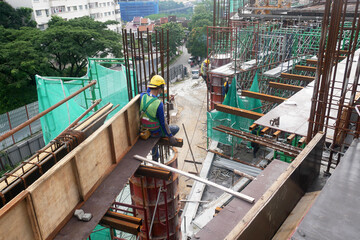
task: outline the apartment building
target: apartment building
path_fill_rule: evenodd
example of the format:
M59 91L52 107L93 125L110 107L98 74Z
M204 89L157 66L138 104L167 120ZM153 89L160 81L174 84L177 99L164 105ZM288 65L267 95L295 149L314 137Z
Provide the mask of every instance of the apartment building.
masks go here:
M121 20L120 9L119 5L116 0L21 0L23 1L15 0L7 0L5 1L15 8L22 7L33 8L33 13L34 19L37 23L38 28L42 29L46 29L49 21L53 15L59 16L65 19L71 19L85 16L89 16L97 21L104 22L111 20L115 20L120 24L108 25L109 29L117 32L121 32Z

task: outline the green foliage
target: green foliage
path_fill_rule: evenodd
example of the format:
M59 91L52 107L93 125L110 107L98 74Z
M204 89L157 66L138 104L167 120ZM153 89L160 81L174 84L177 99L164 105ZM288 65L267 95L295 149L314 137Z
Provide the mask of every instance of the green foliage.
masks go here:
M180 3L173 1L160 1L159 4L159 9L160 13L162 11L170 10L174 9L181 8L185 7L183 3L180 2Z
M6 112L36 100L35 74L46 76L69 76L73 77L85 75L86 71L87 57L105 57L111 54L116 57L121 57L121 44L120 35L105 28L109 24L114 24L114 22L109 22L103 23L95 21L88 17L79 18L67 21L59 17L54 17L49 23L49 28L43 31L36 28L24 27L18 29L6 28L0 25L0 112Z
M0 99L0 112L4 112L26 104L36 100L35 81L35 74L49 74L53 73L47 62L48 60L46 54L40 51L40 43L37 38L43 33L40 30L35 28L7 29L0 27L0 92L2 97Z
M60 76L67 76L78 77L86 66L88 57L106 57L112 54L116 57L121 57L121 52L120 35L107 29L107 23L102 23L94 20L89 17L84 17L73 19L66 21L58 17L53 17L49 24L49 28L44 31L40 39L42 46L42 50L49 55L49 63L53 69L57 71Z
M207 41L206 43L207 32L206 27L195 27L190 33L188 37L188 42L187 40L186 46L190 54L194 56L199 56L205 58L207 55Z
M186 46L189 52L194 56L207 57L206 47L207 48L206 44L207 44L206 40L207 34L207 26L212 26L213 17L212 12L213 1L206 0L196 6L194 10L194 13L190 22L189 23L189 27L190 33L187 41Z
M184 29L179 23L170 22L159 26L155 27L155 30L159 32L161 32L163 28L164 34L164 41L166 45L166 35L168 29L169 31L169 42L170 56L174 56L176 54L177 48L178 47L182 45L182 40L183 40L185 36ZM154 40L155 42L155 38L153 38L153 42ZM153 46L154 44L154 47L156 43L154 42Z
M154 14L146 16L144 17L147 18L148 18L154 21L155 20L165 17L168 17L168 14L164 13L160 13L158 14Z
M36 23L35 21L31 19L32 15L32 9L28 8L21 8L15 9L10 5L6 2L0 1L0 25L6 28L9 28L18 29L21 27L36 27Z

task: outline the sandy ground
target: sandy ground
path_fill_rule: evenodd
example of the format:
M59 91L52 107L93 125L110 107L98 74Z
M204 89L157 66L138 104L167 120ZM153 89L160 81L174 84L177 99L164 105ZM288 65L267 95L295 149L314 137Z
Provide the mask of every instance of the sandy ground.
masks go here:
M207 144L206 135L206 86L202 79L196 79L188 78L184 80L176 82L170 86L171 94L175 94L175 110L177 110L177 114L171 118L171 124L175 124L179 126L180 130L176 137L182 138L184 142L183 148L179 148L178 163L179 169L188 172L196 172L194 164L185 162L184 160L192 160L192 157L188 142L186 139L183 124L186 130L194 157L196 161L201 162L205 159L207 152L196 146L201 146L205 148ZM181 175L179 185L181 199L184 199L191 189L185 185L192 185L192 180L189 180ZM201 165L197 165L199 172L201 169Z

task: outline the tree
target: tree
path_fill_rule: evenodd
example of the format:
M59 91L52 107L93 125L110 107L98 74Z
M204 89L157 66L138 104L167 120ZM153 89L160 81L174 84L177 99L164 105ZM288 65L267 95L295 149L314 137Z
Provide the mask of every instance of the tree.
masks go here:
M167 40L166 38L167 30L169 30L169 42L170 56L174 56L176 54L177 48L178 47L182 45L182 40L184 39L185 35L183 27L178 23L173 22L169 22L160 26L155 27L155 31L160 32L164 31L164 35L165 49L166 47ZM154 41L153 45L155 45L155 36L151 39Z
M205 27L195 27L190 33L188 37L188 42L187 40L186 46L190 54L194 56L207 57L207 43L206 39L207 35L207 28Z
M0 1L0 25L4 27L5 28L9 28L18 29L21 27L36 27L36 22L30 18L32 18L32 9L28 8L21 8L15 9L10 5L6 2Z
M49 23L49 27L43 33L41 38L42 50L49 55L49 63L53 69L57 71L60 76L65 76L78 77L82 75L87 64L87 58L98 57L105 57L112 55L115 57L121 57L121 48L122 48L120 35L107 29L107 24L113 24L113 22L102 23L94 20L89 17L84 17L73 19L67 21L59 17L53 17Z
M203 1L202 3L196 6L194 10L194 14L189 24L189 28L190 32L186 45L188 52L194 56L207 57L207 51L206 53L207 43L206 39L207 37L207 26L211 26L213 20L212 13L212 9L213 3L210 1Z
M38 38L42 33L39 29L33 28L22 28L18 30L14 29L6 28L0 26L0 96L0 112L8 111L36 100L35 74L51 74L52 72L47 62L47 55L40 50L40 43Z

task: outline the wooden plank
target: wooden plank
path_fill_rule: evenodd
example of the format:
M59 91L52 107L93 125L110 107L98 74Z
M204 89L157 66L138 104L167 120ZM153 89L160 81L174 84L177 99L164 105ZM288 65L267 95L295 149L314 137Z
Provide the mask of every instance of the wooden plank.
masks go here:
M322 151L321 151L324 140L324 133L318 133L309 143L299 155L295 158L286 171L282 173L279 177L256 203L244 217L226 237L225 239L267 239L273 236L282 223L287 218L289 208L293 209L293 208L301 197L292 195L290 191L297 193L296 188L300 187L305 189L310 180L314 178L313 174L318 174L319 166L314 168L311 164L319 164L317 163L311 163L314 159L321 158ZM295 179L300 182L300 173L296 171L301 171L308 172L312 168L314 172L309 173L307 180L304 174L301 178L302 182L296 184ZM262 228L262 231L258 231L258 224L264 224L265 222L269 222L265 225L260 226L270 226L267 228ZM309 162L305 161L308 156L312 157ZM281 208L277 208L276 206L281 206Z
M27 194L26 198L24 199L26 203L27 208L27 212L32 226L33 232L35 236L35 239L42 239L40 230L36 216L33 204L32 199L30 194Z
M285 79L294 80L298 80L302 81L311 82L316 78L313 77L300 75L285 73L281 73L281 77Z
M306 59L306 63L309 64L317 65L318 61L317 59Z
M287 99L285 98L279 97L266 94L259 93L245 90L242 90L241 92L242 96L244 96L249 97L266 101L277 103L281 103Z
M304 71L312 72L316 72L317 68L317 67L306 66L300 65L296 65L295 68L295 70Z
M306 139L306 137L303 137L299 140L298 145L299 147L305 143Z
M139 139L131 149L115 167L114 169L95 190L92 194L81 207L86 212L92 213L93 217L89 222L84 222L78 221L76 217L70 215L70 220L64 225L60 231L58 231L56 236L54 235L55 239L61 239L65 240L74 239L87 239L88 237L99 222L106 213L116 197L126 184L128 180L135 172L140 165L140 161L134 160L133 157L136 154L146 155L156 143L158 139L156 138L150 138L146 141Z
M269 82L269 87L280 89L287 90L289 90L297 92L303 89L303 87L294 85L281 83L273 82Z
M270 129L269 127L266 127L261 130L261 135L262 135L268 132Z
M40 239L40 236L36 228L34 228L29 215L27 203L26 198L29 194L27 190L23 191L2 208L0 210L0 240L14 239L29 240L36 239Z
M83 142L85 143L81 145L81 150L76 155L76 162L78 169L81 186L86 196L100 179L102 179L107 171L113 163L112 159L110 143L109 134L106 130L97 133L99 134L92 135L87 139Z
M250 131L254 130L257 126L257 124L253 123L255 124L252 124L249 128Z
M72 166L74 174L75 174L75 178L77 183L78 190L81 202L82 201L86 200L85 199L85 194L81 184L78 168L77 163L75 155L71 161Z
M68 159L64 159L61 161L47 172L33 184L28 189L31 195L34 208L42 237L45 239L49 237L57 226L67 218L72 212L75 207L81 200L74 171L72 164L72 158Z
M289 135L287 138L287 142L290 143L292 142L296 135L297 134L292 133L294 134Z
M320 193L320 191L315 191L317 192L313 192L307 193L303 196L295 207L289 215L289 216L285 221L277 232L272 239L274 240L279 239L290 239L292 234L300 223L303 218L306 214Z
M219 111L243 117L251 119L256 120L263 116L264 116L264 114L256 112L238 108L233 107L221 104L215 104L215 109Z
M116 119L112 124L112 128L117 130L113 132L113 138L115 149L115 154L117 162L120 160L129 147L128 142L127 135L127 131L125 130L126 126L125 117L126 116L122 115L116 118Z
M140 95L139 95L136 97L131 101L132 103L133 104L129 105L128 112L129 122L129 126L131 142L131 146L134 145L137 140L137 136L139 135L140 123L139 109L140 105Z
M281 130L277 130L274 134L273 132L273 136L276 138L278 138L279 134L280 136Z

